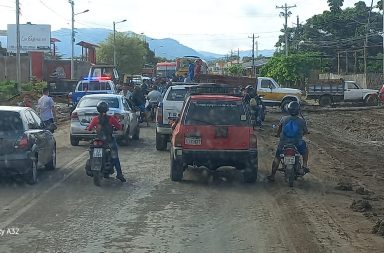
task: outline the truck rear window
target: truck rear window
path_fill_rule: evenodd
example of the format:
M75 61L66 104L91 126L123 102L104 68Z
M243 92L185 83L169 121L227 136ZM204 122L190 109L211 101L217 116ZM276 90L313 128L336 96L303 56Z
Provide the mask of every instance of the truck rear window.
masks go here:
M79 102L78 107L78 108L89 107L96 107L98 103L98 102L103 101L107 102L109 106L109 108L119 108L119 103L118 98L113 98L89 97L85 97Z
M189 125L229 125L244 126L249 125L249 119L243 104L241 101L191 101L187 109L187 112L185 117L184 124Z
M20 114L16 112L2 111L0 111L0 119L1 117L0 124L0 136L5 133L11 132L15 132L20 131L24 129L22 121L20 117Z
M184 101L186 94L186 89L171 89L168 94L166 100L171 101Z

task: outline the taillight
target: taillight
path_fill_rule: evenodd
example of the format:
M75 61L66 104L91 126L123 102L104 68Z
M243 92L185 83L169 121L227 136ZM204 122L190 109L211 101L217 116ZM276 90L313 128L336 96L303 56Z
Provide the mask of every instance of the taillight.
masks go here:
M71 116L71 120L79 120L79 117L77 112L72 112Z
M29 141L28 136L24 134L25 135L22 135L20 139L15 143L14 148L19 149L27 149L29 146Z
M101 140L94 140L93 143L94 146L103 146L103 141Z
M163 103L159 103L158 108L157 106L156 117L156 122L161 123L163 122Z
M252 131L250 134L250 148L257 148L257 138L255 134L253 132L252 134L253 130L250 131Z
M295 156L296 154L296 150L291 148L287 148L283 150L283 154L286 156Z

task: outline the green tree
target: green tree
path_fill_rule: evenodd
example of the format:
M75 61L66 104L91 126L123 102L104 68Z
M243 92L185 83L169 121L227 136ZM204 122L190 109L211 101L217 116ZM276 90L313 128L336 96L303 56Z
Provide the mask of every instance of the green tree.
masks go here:
M147 43L143 41L138 38L130 37L125 33L116 32L116 60L119 71L123 73L134 74L140 73L147 59L150 55L150 51ZM110 34L106 40L102 42L97 50L97 61L102 63L113 64L113 34Z
M277 55L271 58L266 65L263 66L260 71L260 75L274 78L276 80L280 83L288 84L290 86L299 87L303 87L306 79L309 78L313 70L320 69L320 60L319 62L320 55L317 53L305 53L303 54L292 54L287 57L284 55Z
M241 64L233 64L229 66L224 70L230 75L233 76L242 76L245 70Z
M344 0L327 0L328 4L330 8L331 12L340 12L343 5Z

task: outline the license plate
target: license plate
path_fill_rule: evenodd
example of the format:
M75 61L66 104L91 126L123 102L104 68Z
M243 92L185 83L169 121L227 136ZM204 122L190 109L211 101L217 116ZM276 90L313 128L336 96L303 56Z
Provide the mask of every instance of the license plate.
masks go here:
M285 156L284 159L284 164L288 165L292 165L295 164L295 157L293 156Z
M93 157L102 157L102 148L95 148L93 153Z
M185 144L192 145L201 145L201 138L194 138L188 137L186 138L185 139Z

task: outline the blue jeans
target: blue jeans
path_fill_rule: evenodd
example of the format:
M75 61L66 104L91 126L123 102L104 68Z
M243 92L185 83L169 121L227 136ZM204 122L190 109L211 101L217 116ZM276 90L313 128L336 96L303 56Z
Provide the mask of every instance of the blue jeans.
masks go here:
M298 152L303 156L307 150L307 145L305 141L304 140L300 140L298 144L295 145L297 149ZM283 146L286 144L279 143L278 147L276 151L276 157L280 159L280 155L281 155L283 151Z
M115 138L113 138L111 145L111 161L116 170L117 176L122 175L121 165L120 162L118 154L118 150L117 143Z

